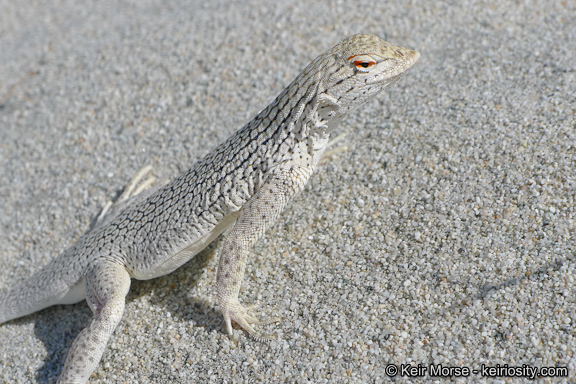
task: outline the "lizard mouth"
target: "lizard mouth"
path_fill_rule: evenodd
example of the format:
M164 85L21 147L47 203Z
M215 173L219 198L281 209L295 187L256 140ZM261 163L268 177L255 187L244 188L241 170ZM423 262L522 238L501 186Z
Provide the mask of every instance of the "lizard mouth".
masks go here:
M370 80L367 81L367 84L372 84L383 83L386 85L396 81L406 73L409 68L413 66L420 57L420 53L412 50L405 49L402 53L403 53L402 59L391 59L385 60L377 64L378 66L379 74Z

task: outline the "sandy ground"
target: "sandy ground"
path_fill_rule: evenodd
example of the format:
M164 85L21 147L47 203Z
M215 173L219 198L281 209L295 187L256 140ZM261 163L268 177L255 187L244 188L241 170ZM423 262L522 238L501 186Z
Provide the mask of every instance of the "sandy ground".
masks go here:
M174 274L147 282L133 282L124 317L90 382L94 383L243 382L384 383L397 366L396 380L409 381L400 368L420 364L478 370L454 381L505 382L506 376L493 379L483 367L565 367L570 377L548 378L540 371L541 382L576 380L575 200L576 194L576 5L575 1L523 2L479 1L441 2L417 1L244 1L242 6L223 1L151 1L47 1L27 3L0 0L0 291L31 275L85 232L106 202L117 196L139 168L151 163L160 179L168 179L185 170L264 108L313 58L351 33L370 33L421 52L421 59L406 77L344 120L336 135L348 132L344 148L322 165L310 183L252 250L240 298L245 303L254 303L262 318L281 317L282 322L258 328L279 338L270 344L253 341L238 331L238 346L227 337L215 300L214 283L220 240ZM0 326L0 383L55 383L71 342L92 317L86 303L54 307ZM434 379L429 369L419 380Z

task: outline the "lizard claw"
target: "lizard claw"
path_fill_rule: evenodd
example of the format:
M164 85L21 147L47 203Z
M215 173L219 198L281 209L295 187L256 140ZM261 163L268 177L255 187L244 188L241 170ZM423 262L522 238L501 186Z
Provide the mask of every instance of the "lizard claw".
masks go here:
M242 305L237 300L234 302L226 305L221 308L226 326L227 332L234 341L234 336L232 326L232 320L250 335L249 336L258 341L267 342L276 339L276 337L268 335L261 335L255 331L252 325L259 324L267 324L279 321L276 319L262 323Z
M233 333L232 328L231 321L233 321L237 324L249 334L254 335L257 333L250 324L257 324L259 323L256 317L248 312L247 309L237 301L230 303L226 305L221 308L226 326L228 334L233 338Z

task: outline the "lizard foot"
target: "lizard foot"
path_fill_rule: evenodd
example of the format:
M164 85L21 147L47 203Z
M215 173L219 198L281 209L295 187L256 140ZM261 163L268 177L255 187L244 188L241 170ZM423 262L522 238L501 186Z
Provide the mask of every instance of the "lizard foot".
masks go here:
M154 170L152 166L148 165L139 170L139 171L129 184L121 195L117 200L119 202L126 200L141 193L143 191L149 188L153 185L156 180L157 179L153 176L148 175Z
M256 332L252 326L258 324L270 324L279 321L279 319L268 320L261 322L241 304L240 304L238 300L234 300L234 301L223 306L221 306L221 309L229 336L235 341L232 326L232 320L245 331L249 334L249 336L258 341L267 342L276 339L276 337L272 335L261 335Z
M157 179L149 174L153 171L153 167L149 165L142 168L131 181L120 196L114 202L108 201L97 218L96 221L96 226L106 223L109 219L114 217L132 201L131 199L138 195L145 190L150 189Z
M342 152L347 152L349 148L349 147L345 145L343 146L337 147L330 150L325 151L321 157L319 163L321 165L326 163L334 156ZM343 139L344 139L347 134L348 133L343 133L327 143L326 148L328 148L332 146Z

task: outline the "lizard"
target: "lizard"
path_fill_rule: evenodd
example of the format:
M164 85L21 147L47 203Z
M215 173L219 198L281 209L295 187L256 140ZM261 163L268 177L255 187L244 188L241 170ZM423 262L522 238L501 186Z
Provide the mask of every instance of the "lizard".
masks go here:
M391 44L374 35L356 34L345 39L313 60L274 100L251 121L186 171L163 186L141 190L128 189L111 207L98 217L94 226L70 247L27 280L0 294L0 324L58 304L71 304L86 300L93 314L90 324L80 332L69 349L58 383L86 383L99 363L109 340L122 317L131 279L147 280L171 273L188 261L226 230L219 257L216 284L217 301L228 334L233 338L232 321L249 334L258 337L253 325L259 324L257 318L239 302L239 292L250 248L279 216L291 198L303 190L328 144L330 134L346 114L378 94L383 88L399 79L418 59L420 54L413 50ZM130 185L139 183L144 174L139 174Z

